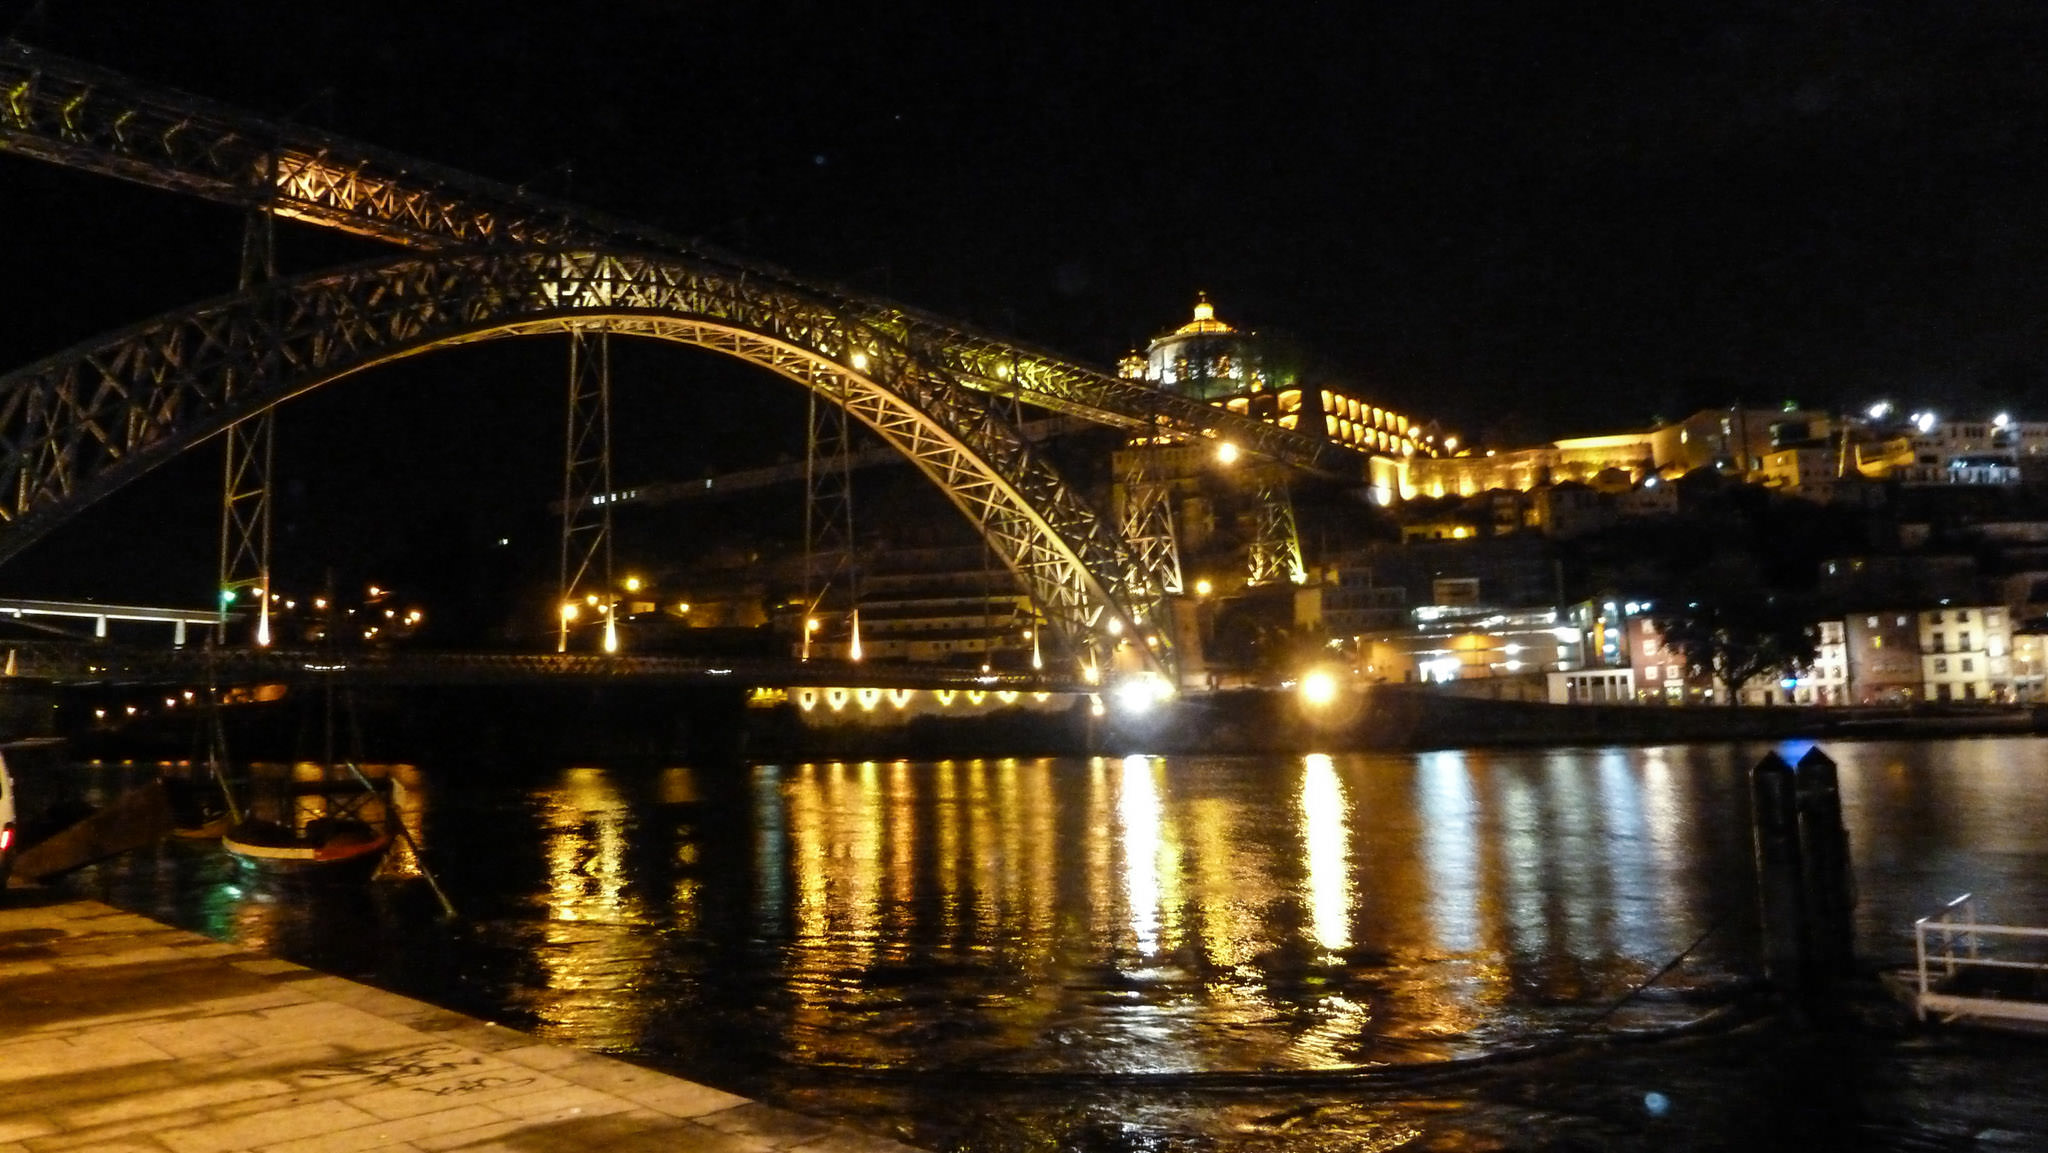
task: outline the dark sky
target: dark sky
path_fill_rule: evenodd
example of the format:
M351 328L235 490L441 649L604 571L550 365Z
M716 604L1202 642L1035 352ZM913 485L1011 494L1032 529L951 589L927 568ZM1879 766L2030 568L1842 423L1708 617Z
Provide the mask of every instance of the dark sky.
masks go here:
M590 204L981 324L1100 365L1182 319L1200 289L1235 323L1300 336L1386 404L1480 433L1607 432L1735 398L1849 403L1874 398L2048 416L2048 7L2026 0L1892 4L1769 2L1201 5L505 4L47 3L0 0L0 30L106 67ZM13 363L232 285L236 221L222 211L0 156L0 195L13 271L0 302L18 322L0 340ZM436 380L384 385L422 412L472 407L483 377L559 382L558 348L498 360L448 361ZM689 360L698 405L744 423L751 385ZM698 473L747 437L726 436L646 463L648 473ZM364 250L293 234L286 261L303 268Z

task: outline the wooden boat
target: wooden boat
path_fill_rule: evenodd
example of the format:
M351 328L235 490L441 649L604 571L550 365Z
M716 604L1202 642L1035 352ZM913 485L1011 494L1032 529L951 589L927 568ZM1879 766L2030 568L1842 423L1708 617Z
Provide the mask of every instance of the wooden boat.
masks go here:
M247 876L295 884L346 884L366 882L373 876L394 840L391 832L350 816L316 818L298 833L272 821L248 818L230 827L221 837L222 846Z

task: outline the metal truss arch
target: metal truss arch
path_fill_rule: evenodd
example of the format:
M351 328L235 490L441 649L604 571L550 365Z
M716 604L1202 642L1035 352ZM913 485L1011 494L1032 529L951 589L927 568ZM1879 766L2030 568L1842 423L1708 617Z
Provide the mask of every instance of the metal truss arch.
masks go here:
M909 458L966 514L1025 585L1051 630L1078 660L1095 664L1117 636L1157 638L1132 645L1141 664L1171 674L1172 658L1160 611L1160 582L1126 541L1050 467L976 383L916 346L900 315L867 313L710 263L631 252L496 249L431 255L273 282L161 316L0 377L0 562L9 558L86 506L240 420L342 376L438 347L525 334L560 332L601 322L613 332L692 344L754 362L835 402Z

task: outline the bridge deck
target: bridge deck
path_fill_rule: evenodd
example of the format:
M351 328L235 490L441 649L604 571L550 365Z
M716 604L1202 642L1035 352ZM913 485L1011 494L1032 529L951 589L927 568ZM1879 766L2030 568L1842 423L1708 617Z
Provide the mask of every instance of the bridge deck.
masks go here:
M91 1147L165 1153L324 1153L343 1150L704 1151L743 1153L799 1148L813 1153L914 1153L908 1147L799 1116L711 1088L518 1033L84 901L57 902L19 888L0 898L0 1153Z

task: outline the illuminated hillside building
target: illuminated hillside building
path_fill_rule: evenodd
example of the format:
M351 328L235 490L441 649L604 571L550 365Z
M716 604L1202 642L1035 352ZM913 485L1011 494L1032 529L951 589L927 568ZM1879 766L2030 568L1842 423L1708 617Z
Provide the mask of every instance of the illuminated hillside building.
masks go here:
M1438 453L1435 435L1404 415L1374 404L1338 384L1306 382L1270 341L1221 321L1205 295L1198 295L1191 321L1150 341L1143 355L1133 352L1120 362L1119 375L1205 401L1227 410L1327 439L1369 455L1368 480L1381 503L1388 503L1404 492L1410 463Z

